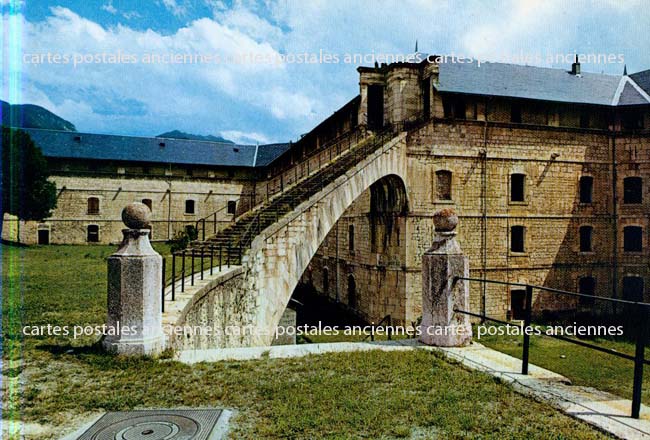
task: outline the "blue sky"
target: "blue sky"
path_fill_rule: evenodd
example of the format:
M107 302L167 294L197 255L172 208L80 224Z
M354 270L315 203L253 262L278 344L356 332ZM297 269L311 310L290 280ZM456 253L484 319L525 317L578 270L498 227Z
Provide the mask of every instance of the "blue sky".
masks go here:
M503 0L494 1L408 0L395 1L283 0L237 1L202 0L2 0L2 79L1 100L42 105L74 123L80 131L151 136L174 128L198 134L219 134L239 142L265 142L295 140L358 93L357 63L343 62L346 54L405 54L412 51L417 38L421 52L473 56L496 61L529 59L527 63L566 68L567 64L551 62L546 57L575 52L622 55L630 73L650 68L650 52L645 44L650 26L650 14L644 0L561 1ZM306 56L320 56L321 52L338 56L338 63L277 62ZM619 74L624 69L620 62L582 66L584 70ZM200 62L170 63L170 55L203 57ZM52 57L57 54L69 62L54 62Z

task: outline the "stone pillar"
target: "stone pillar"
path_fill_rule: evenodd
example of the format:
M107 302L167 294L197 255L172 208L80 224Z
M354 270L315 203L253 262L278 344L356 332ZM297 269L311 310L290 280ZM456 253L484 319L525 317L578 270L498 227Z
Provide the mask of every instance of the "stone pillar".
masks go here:
M161 293L162 283L162 258L152 247L149 240L149 230L145 228L149 225L151 213L148 207L141 203L132 203L122 210L122 219L128 229L123 230L123 240L118 250L108 258L108 308L107 327L109 331L114 330L116 334L107 334L102 341L103 347L109 352L128 355L154 355L163 351L165 340L162 328Z
M456 276L469 277L469 263L468 258L464 256L456 239L455 229L458 223L458 218L452 209L444 209L434 214L435 235L432 247L423 255L422 268L423 287L422 292L422 333L419 337L419 341L428 345L451 347L467 345L471 342L472 331L468 315L454 313L454 309L469 310L469 286L467 281L460 280L453 282Z

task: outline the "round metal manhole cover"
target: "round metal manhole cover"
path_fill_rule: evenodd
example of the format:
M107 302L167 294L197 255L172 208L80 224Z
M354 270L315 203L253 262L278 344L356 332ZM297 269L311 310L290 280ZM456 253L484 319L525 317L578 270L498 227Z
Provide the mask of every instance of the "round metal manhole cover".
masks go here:
M176 440L191 439L195 437L199 429L198 424L190 418L176 415L149 415L147 416L130 418L122 421L116 422L105 427L94 435L92 439L101 440Z
M219 409L203 409L199 410L148 410L117 412L106 413L98 421L77 439L82 440L207 440L221 413Z

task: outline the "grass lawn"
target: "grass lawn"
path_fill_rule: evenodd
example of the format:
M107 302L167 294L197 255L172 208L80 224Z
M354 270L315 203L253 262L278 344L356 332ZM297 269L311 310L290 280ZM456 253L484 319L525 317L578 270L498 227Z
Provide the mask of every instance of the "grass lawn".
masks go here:
M237 409L231 439L409 438L499 438L582 439L605 438L602 434L540 403L524 398L489 376L466 370L427 351L339 353L285 360L271 359L242 362L207 363L189 366L167 359L109 357L101 352L94 337L75 339L62 336L40 337L19 337L22 325L57 325L103 324L106 311L106 258L115 248L111 246L59 246L20 248L3 246L3 418L44 424L69 426L71 420L100 411L158 407L226 407ZM164 254L167 248L158 246Z
M574 385L587 385L631 400L632 394L633 374L634 362L573 344L548 337L540 336L531 336L530 355L530 362L568 377ZM515 336L484 336L477 342L521 359L522 351L523 337ZM633 356L635 352L635 346L633 342L611 340L600 338L585 341L593 344L613 349ZM650 405L650 368L646 365L644 373L642 402ZM646 349L646 360L650 355L650 350Z

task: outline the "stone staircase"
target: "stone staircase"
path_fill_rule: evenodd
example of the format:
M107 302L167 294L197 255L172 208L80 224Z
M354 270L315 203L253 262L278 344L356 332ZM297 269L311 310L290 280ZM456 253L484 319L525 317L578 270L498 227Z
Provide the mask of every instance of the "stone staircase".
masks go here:
M268 200L261 205L239 217L234 223L213 236L204 241L198 241L191 243L189 250L204 253L208 249L222 261L227 261L229 265L240 265L243 257L257 235L294 210L298 205L307 200L354 166L363 159L394 137L396 131L391 127L379 132L370 134L336 158L324 165L319 169ZM348 139L344 138L338 142L347 143ZM302 166L298 163L295 167Z

